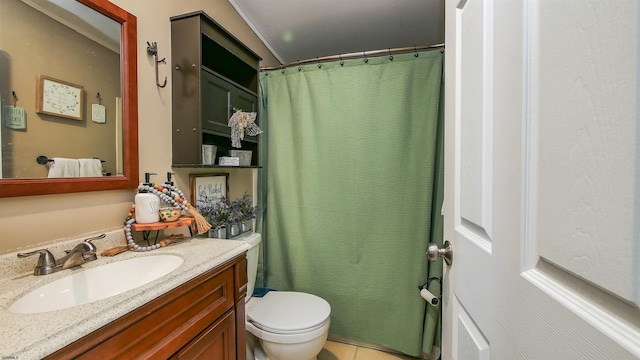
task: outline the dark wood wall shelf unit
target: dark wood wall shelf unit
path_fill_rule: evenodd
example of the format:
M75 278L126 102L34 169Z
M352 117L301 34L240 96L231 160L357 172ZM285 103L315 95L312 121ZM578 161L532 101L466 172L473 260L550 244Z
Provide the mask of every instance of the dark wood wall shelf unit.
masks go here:
M216 165L220 156L227 156L229 150L235 149L231 146L231 131L227 124L230 117L237 108L249 112L258 112L258 71L261 58L202 11L198 11L182 15L171 17L172 65L172 121L173 167L217 167L212 165L202 165L202 144L217 145ZM245 136L241 150L249 150L253 152L251 167L258 167L258 136L254 137Z

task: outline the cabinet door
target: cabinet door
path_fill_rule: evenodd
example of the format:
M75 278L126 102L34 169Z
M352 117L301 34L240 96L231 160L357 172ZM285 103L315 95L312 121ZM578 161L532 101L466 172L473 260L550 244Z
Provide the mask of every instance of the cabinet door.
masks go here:
M250 93L242 89L237 87L233 87L231 91L231 114L237 110L241 110L245 112L257 112L257 96ZM245 141L257 141L257 137L253 136L245 136ZM256 124L258 124L258 120L256 117Z
M211 360L209 359L223 360L236 358L235 335L235 312L231 311L206 329L193 340L172 357L172 359L189 360L194 359Z
M201 125L203 129L228 136L230 133L230 129L228 126L228 120L231 115L230 108L232 93L234 86L226 81L206 71L201 71L202 89L201 91L202 97L201 103L202 111Z
M237 110L241 110L245 112L256 112L257 100L256 96L240 88L234 87L231 93L231 103L232 112L235 112Z
M202 113L201 126L205 130L219 134L229 136L231 132L228 126L228 120L235 111L240 109L246 112L255 112L257 108L257 96L207 71L202 71L202 102L201 100Z

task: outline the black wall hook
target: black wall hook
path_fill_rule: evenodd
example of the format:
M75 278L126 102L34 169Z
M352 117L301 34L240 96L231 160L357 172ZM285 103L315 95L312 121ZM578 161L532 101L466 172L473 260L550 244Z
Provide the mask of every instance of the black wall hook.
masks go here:
M166 75L164 81L161 85L159 79L158 67L158 63L166 63L166 58L164 58L160 60L158 60L158 54L157 45L156 41L151 43L147 42L147 51L149 55L153 56L155 61L156 83L158 87L163 88L167 85L167 79Z

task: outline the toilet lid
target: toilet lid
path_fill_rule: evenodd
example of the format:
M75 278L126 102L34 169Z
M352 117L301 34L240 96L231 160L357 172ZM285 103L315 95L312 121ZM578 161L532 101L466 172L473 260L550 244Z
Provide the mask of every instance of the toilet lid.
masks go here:
M320 326L326 322L329 317L331 309L329 303L323 299L315 295L304 293L280 291L271 291L265 295L257 305L248 311L247 317L255 326L267 331L281 333L298 332L296 331L311 329Z

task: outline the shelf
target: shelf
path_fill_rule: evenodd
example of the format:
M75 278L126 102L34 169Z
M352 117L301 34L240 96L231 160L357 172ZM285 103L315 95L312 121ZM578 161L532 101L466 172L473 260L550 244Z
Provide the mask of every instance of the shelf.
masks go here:
M258 169L263 167L261 166L228 166L214 165L192 164L172 164L171 166L175 168L217 168L224 169L233 168L254 169Z
M230 134L231 130L227 125L223 125L226 132L207 129L201 129L202 133L203 133L203 137L211 136L220 137L224 137L225 140L230 139ZM257 138L246 135L244 139L241 140L241 142L245 147L252 146L252 144L257 144L258 142ZM245 150L241 148L240 150ZM230 144L230 140L229 141Z
M171 222L158 222L142 224L137 223L133 223L131 226L133 231L150 231L161 230L169 228L175 228L184 226L188 226L192 225L196 220L192 217L182 216L178 220Z
M257 96L258 95L256 91L241 84L215 71L204 65L202 65L202 70L205 71L210 74L216 76L229 83L255 96Z
M232 150L231 129L228 125L229 119L236 109L251 112L259 112L258 93L259 65L260 57L234 37L202 11L171 17L172 61L171 67L172 79L172 168L227 168L227 166L211 165L203 165L202 145L216 145L217 155L214 164L218 164L220 156L226 156ZM258 136L246 136L242 141L241 149L252 151L253 158L249 166L241 166L233 168L259 168L258 154L260 140ZM255 123L260 126L259 115Z

